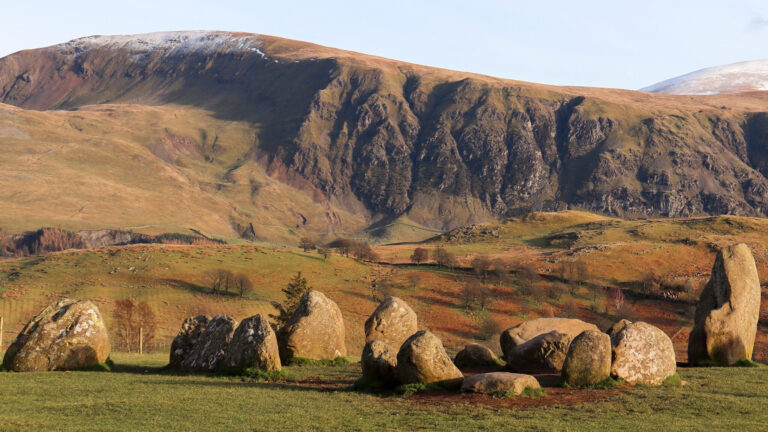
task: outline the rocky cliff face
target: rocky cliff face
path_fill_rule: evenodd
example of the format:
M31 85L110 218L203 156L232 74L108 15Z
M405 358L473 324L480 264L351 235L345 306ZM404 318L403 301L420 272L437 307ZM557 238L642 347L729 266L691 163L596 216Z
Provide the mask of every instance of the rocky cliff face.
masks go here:
M215 117L252 122L257 133L252 147L243 157L260 161L270 175L288 183L307 185L318 198L374 221L404 215L425 226L439 229L531 211L579 207L610 214L677 216L708 214L767 215L768 207L768 98L758 98L756 104L720 105L721 99L646 95L634 92L549 87L433 69L264 36L197 32L122 37L91 37L44 49L25 51L0 59L0 102L30 109L65 109L100 103L181 104L207 108Z

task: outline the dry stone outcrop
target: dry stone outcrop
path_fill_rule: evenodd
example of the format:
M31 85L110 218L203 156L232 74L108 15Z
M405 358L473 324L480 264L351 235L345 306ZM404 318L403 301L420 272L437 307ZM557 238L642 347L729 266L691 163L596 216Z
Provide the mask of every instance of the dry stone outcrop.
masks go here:
M365 326L366 341L379 340L386 342L390 346L398 349L406 339L418 331L417 315L406 302L397 297L389 297L382 301L366 321Z
M276 335L266 318L260 314L242 320L234 333L227 349L227 354L223 364L225 368L236 369L256 368L267 371L281 371L281 365Z
M540 384L535 377L528 375L505 372L494 372L490 373L486 373L470 376L464 379L461 389L465 392L469 392L489 394L500 392L511 392L517 395L521 394L526 388L540 388Z
M674 348L671 339L659 328L643 322L634 322L627 325L611 337L612 351L612 358L611 375L630 384L659 385L663 383L665 379L676 373L676 361Z
M578 335L571 343L564 361L562 372L562 378L569 386L582 387L597 384L610 377L612 358L612 349L609 334L588 330Z
M759 317L761 296L760 283L754 259L750 250L745 244L737 244L723 249L718 252L712 271L711 278L703 290L695 314L694 327L689 336L688 355L689 363L694 364L703 360L710 360L724 364L730 365L742 360L751 360L753 351Z
M399 381L404 384L414 383L453 382L459 383L464 376L453 363L447 354L439 338L429 331L422 330L408 338L401 347L397 355L396 375Z
M187 358L203 332L207 326L211 318L205 315L198 315L200 316L191 317L184 320L179 332L172 342L170 352L169 366L172 368L179 368L185 358Z
M228 316L216 316L209 322L186 357L181 361L180 368L184 370L206 372L215 371L222 365L227 353L228 346L231 340L233 332L237 324L236 320Z
M111 349L108 333L98 308L95 304L87 300L64 299L48 306L29 321L8 348L4 356L3 365L6 369L19 372L35 372L59 370L70 370L102 363L108 359Z
M313 360L330 359L347 356L347 352L345 344L345 328L341 312L338 306L321 292L312 290L303 295L295 312L289 320L279 331L277 337L281 360L284 364L293 358L305 358Z

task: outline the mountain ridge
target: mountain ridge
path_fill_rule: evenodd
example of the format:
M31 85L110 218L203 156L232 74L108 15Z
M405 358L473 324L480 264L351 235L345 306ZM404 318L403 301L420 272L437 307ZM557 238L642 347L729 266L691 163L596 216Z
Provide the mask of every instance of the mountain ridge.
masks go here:
M240 124L251 138L216 142L212 130L174 130L171 148L182 146L199 159L181 165L149 145L154 156L188 176L213 175L219 183L246 188L267 180L291 189L327 210L321 221L307 216L304 203L282 213L298 213L281 222L298 236L309 225L335 224L335 230L356 229L403 217L425 228L443 230L538 210L577 208L623 216L682 216L715 214L768 215L768 137L768 95L670 96L624 90L550 86L427 67L262 35L198 32L164 49L145 49L141 37L99 37L110 43L93 45L94 37L41 49L24 51L0 59L0 102L36 110L76 110L107 103L118 112L124 104L157 106L172 115L176 105L201 110L211 117L204 123ZM230 219L237 234L270 208L265 201L252 209L257 190L249 200L227 198L237 216ZM234 49L174 49L179 45L205 37ZM121 47L120 43L136 44L140 53Z

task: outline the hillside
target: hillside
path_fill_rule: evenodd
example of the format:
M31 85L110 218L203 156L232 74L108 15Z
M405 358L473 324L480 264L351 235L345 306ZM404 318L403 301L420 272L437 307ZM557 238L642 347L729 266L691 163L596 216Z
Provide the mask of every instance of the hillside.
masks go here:
M170 343L184 317L201 313L231 315L237 319L273 311L270 301L283 299L280 290L300 270L311 286L327 294L343 311L350 355L358 355L364 341L363 324L383 296L394 295L406 300L418 314L420 326L438 334L452 354L472 340L498 348L498 332L526 320L545 316L574 317L592 322L605 329L620 318L646 321L662 328L674 341L680 362L686 360L687 339L692 323L692 307L710 273L717 247L745 241L754 253L762 283L768 285L768 221L761 219L734 217L632 221L573 211L556 213L536 213L529 216L457 230L423 243L376 246L381 262L371 263L341 256L337 250L327 260L315 251L248 245L136 245L89 250L60 252L36 257L0 259L0 316L5 317L6 335L15 334L34 313L59 296L94 299L103 313L108 327L114 329L115 300L127 298L148 302L159 316L158 342ZM247 274L256 287L244 297L211 294L208 271L222 268ZM432 250L440 246L458 257L455 269L435 265L432 258L416 266L408 259L417 246ZM754 359L768 361L768 302L764 302ZM473 258L483 254L494 264L485 276L473 270ZM579 273L572 264L586 264Z
M538 210L581 208L611 215L642 216L684 216L726 214L755 216L768 214L768 93L708 96L671 96L621 90L547 86L431 68L267 36L220 32L175 32L133 36L93 36L46 48L18 52L0 60L0 130L5 171L0 176L6 209L0 216L0 226L6 229L32 229L49 223L80 228L139 227L162 225L164 231L195 229L218 235L290 243L305 234L322 238L349 235L380 241L419 240L449 229Z

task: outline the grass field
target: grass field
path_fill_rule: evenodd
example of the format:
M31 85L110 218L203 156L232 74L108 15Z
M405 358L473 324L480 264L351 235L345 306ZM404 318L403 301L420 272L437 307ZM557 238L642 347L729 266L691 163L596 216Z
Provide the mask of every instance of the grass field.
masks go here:
M289 430L304 431L401 430L515 430L536 431L567 430L644 431L765 430L768 422L768 368L681 368L679 372L686 385L680 387L609 390L581 390L600 400L574 404L560 403L555 396L541 396L540 406L513 398L496 400L489 396L450 395L438 398L418 394L407 397L370 395L353 392L348 387L360 374L359 364L338 367L292 366L286 368L292 380L280 382L260 382L234 377L172 374L160 368L167 363L167 354L144 355L112 354L116 365L112 372L0 373L0 431L31 431L46 430L69 431L93 430L110 431L162 430L171 431L202 430L257 431Z

